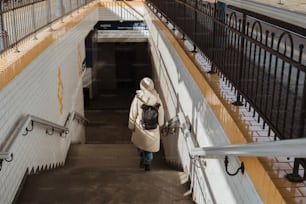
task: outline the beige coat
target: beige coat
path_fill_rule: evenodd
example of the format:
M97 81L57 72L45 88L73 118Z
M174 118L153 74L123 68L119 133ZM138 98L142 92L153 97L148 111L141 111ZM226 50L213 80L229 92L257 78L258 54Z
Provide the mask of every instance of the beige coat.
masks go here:
M154 89L150 91L146 90L138 90L132 102L130 109L129 118L129 122L128 126L131 131L132 129L132 136L131 140L134 145L139 148L146 151L153 152L158 152L160 148L160 128L164 123L164 112L163 105L159 96L157 92ZM158 122L158 128L151 130L145 130L142 128L140 123L142 112L141 106L144 102L148 105L154 105L159 102L160 106L159 109Z

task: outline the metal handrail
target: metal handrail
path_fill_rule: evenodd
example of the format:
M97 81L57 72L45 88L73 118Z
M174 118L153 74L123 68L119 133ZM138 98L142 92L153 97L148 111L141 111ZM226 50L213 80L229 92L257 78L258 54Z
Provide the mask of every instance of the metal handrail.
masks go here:
M219 146L201 147L192 149L190 152L190 156L199 156L207 158L213 158L227 155L236 156L242 156L263 157L274 156L289 157L306 158L306 148L305 150L306 142L306 138L300 138L298 139L281 140L277 141L263 142L254 143L238 144Z
M142 17L142 20L144 16L138 11L133 7L126 2L126 0L122 1L122 2L136 13L140 16Z
M12 132L8 135L4 141L0 146L0 161L4 160L8 160L11 156L12 158L12 154L9 154L9 150L12 145L19 134L27 135L28 132L32 131L34 127L34 123L36 123L42 126L46 127L46 133L50 135L51 134L55 131L60 133L60 137L63 133L67 134L70 130L66 127L50 121L43 119L39 117L28 114L20 119L15 127ZM51 128L52 133L49 132L48 128ZM31 123L31 129L27 128ZM22 133L25 129L26 133Z
M79 113L75 111L72 113L72 120L76 119L77 121L83 123L81 124L85 124L84 125L89 123L89 121L86 117Z
M195 184L195 180L194 182L195 177L199 178L198 171L196 171L196 167L200 169L200 171L202 174L204 179L207 180L207 176L205 172L205 167L201 161L201 158L193 155L191 153L196 147L196 142L193 137L190 129L190 125L186 120L184 115L182 112L178 112L175 118L171 119L173 122L177 122L178 126L181 130L183 134L186 143L189 156L192 166L189 173L190 175L191 183L191 187L192 189ZM209 192L210 198L212 199L213 203L217 203L216 202L211 189L209 185L207 183L207 189ZM199 185L200 190L203 196L204 192L203 186Z

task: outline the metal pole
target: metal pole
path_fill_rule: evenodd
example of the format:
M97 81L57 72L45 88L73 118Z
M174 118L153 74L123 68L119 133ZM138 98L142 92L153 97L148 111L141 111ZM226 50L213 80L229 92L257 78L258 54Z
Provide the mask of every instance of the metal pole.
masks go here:
M240 53L240 63L238 75L238 80L237 82L239 90L241 86L241 79L243 68L244 56L245 40L243 36L241 36ZM233 105L237 106L241 106L244 104L241 101L241 96L238 90L237 93L236 101L232 103ZM245 12L244 14L243 12L242 29L242 34L245 34L246 16Z

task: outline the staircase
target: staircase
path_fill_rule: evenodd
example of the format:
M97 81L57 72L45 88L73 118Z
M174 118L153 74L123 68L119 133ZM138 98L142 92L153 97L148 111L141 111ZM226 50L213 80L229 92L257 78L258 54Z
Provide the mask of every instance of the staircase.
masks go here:
M65 165L59 168L33 175L28 176L16 203L25 204L31 203L40 204L53 204L57 203L70 204L161 204L189 204L193 203L189 193L189 188L187 176L182 172L175 170L165 163L162 152L156 153L152 165L152 170L147 172L139 167L139 159L135 147L130 142L130 133L127 127L129 106L131 101L132 93L119 91L121 94L116 93L108 94L102 94L90 102L86 115L90 122L86 128L86 144L75 144L71 145Z

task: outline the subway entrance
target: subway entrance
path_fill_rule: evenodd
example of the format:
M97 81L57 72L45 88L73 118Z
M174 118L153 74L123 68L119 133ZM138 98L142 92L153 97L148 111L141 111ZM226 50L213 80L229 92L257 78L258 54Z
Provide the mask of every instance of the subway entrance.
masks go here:
M84 83L84 99L85 115L90 121L86 128L86 143L130 143L130 132L127 127L129 109L133 98L136 92L139 88L139 82L144 77L152 77L152 64L149 46L147 38L119 38L114 37L108 38L96 38L102 34L94 30L88 36L86 40L86 64L90 67L88 71L88 76L84 78L88 81ZM103 32L109 34L112 32Z

